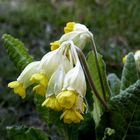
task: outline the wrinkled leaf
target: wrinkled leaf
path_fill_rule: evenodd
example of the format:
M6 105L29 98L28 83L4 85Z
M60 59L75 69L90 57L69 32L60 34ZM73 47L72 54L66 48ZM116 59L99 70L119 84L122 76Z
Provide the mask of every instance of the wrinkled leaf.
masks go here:
M7 127L7 139L10 140L49 140L47 134L43 131L41 129L30 127L32 128L30 128L23 126L17 127L19 126L14 126L10 127Z
M6 34L5 33L2 37L2 38L4 42L4 46L7 51L10 58L15 65L19 70L23 70L27 64L28 64L33 61L33 59L29 54L23 43L19 40L10 35Z
M103 85L105 93L105 97L104 97L103 93L103 89L101 85L100 79L97 67L96 65L95 56L93 53L94 52L90 52L87 57L87 61L90 72L91 75L96 87L98 92L100 95L102 99L106 98L106 100L108 100L110 95L110 90L107 82L106 75L106 71L105 64L103 60L101 55L99 53L98 55L98 59L100 70L101 76L103 83ZM100 118L103 112L103 108L101 104L95 95L93 95L94 102L93 117L95 121L96 126L97 126L100 120Z
M127 88L131 85L135 83L138 79L138 72L135 61L133 53L129 53L127 57L127 59L124 65L123 72L122 71L121 86L121 90L125 90Z
M114 130L116 132L111 135L107 137L109 138L105 140L130 140L134 139L135 140L139 140L140 138L140 80L138 80L135 84L130 86L130 87L123 91L118 95L115 96L111 98L110 103L109 102L111 111L109 112L105 112L103 116L102 115L102 120L101 120L98 128L97 129L97 139L100 140L104 137L104 131L105 131L107 127Z
M113 72L111 75L110 73L107 77L108 82L111 90L111 96L115 96L115 95L119 94L120 90L121 81L120 80Z

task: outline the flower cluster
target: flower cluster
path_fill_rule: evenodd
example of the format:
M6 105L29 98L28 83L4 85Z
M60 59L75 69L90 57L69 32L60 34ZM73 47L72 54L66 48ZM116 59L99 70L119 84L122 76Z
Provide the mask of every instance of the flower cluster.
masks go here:
M12 82L8 84L8 87L13 88L15 93L20 95L24 99L26 95L26 90L31 84L33 87L33 91L47 98L45 100L42 104L42 106L52 109L56 111L61 111L62 113L59 119L63 119L64 123L78 123L85 118L81 115L84 113L86 106L85 102L86 86L86 81L83 69L80 62L77 51L77 46L82 50L87 42L93 39L93 35L92 34L85 25L79 24L80 23L69 22L64 29L65 34L57 41L50 43L52 51L43 56L43 58L39 61L33 62L27 65L20 75L17 80Z
M140 71L140 50L137 50L134 55L134 56L136 63L137 66L139 71ZM127 58L127 56L126 54L123 58L123 63L125 63Z

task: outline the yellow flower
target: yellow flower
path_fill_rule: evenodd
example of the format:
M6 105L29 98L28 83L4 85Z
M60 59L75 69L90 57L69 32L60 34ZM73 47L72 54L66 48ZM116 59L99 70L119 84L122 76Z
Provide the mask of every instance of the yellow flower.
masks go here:
M61 64L65 65L64 66L64 68L66 71L70 69L68 68L71 68L71 65L68 59L65 55L61 54L64 53L61 51L63 51L67 48L62 49L60 46L60 49L56 49L56 50L50 52L43 56L42 60L41 58L40 67L42 68L43 72L47 74L48 81L50 79L52 75Z
M45 96L46 91L46 87L45 87L42 85L38 85L34 87L33 86L33 91L42 96Z
M62 109L57 100L55 96L49 96L51 97L47 97L46 99L42 104L42 106L44 106L51 109L58 111L62 110Z
M77 99L73 107L71 108L83 114L86 108L86 105L83 99L79 94L77 98Z
M125 63L127 59L127 55L126 54L123 58L123 63Z
M72 107L75 103L77 98L77 94L73 91L64 91L60 93L56 96L56 97L58 101L58 102L62 108L67 109L73 108Z
M75 67L74 67L66 73L64 80L63 90L69 90L76 91L76 93L83 97L85 96L86 92L86 82L84 73L82 68L80 64L81 63L77 63Z
M38 85L33 88L33 91L39 94L40 95L44 96L46 91L46 88L48 81L46 74L42 73L44 72L38 72L40 73L33 74L31 78L30 79L31 82L34 83L38 83Z
M18 94L24 99L26 95L25 88L23 84L17 81L12 81L14 82L10 82L8 85L8 87L13 88L14 88L14 92L17 94Z
M75 23L76 22L68 22L66 25L66 27L64 27L64 32L67 33L73 31L73 30Z
M38 73L35 74L34 73L30 79L31 82L34 83L40 83L38 84L45 86L43 87L47 86L48 80L48 79L45 73L41 72Z
M51 48L52 51L57 49L58 47L59 49L60 43L59 41L55 41L51 43L50 42Z
M60 119L63 119L64 123L70 124L71 123L80 123L81 120L84 120L83 116L77 111L73 110L67 110L65 111L64 111L62 115L61 114Z
M33 62L27 65L20 75L17 79L17 81L14 81L8 84L8 87L13 88L15 93L18 94L23 98L25 98L26 94L26 88L32 84L29 79L30 79L33 74L39 71L39 66L38 68L40 61L35 61L37 62Z

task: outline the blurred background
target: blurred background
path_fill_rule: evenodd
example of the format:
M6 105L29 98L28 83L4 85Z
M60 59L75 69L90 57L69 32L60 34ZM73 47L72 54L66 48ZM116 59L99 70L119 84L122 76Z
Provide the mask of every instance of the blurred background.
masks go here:
M63 33L63 28L68 21L73 21L85 24L94 34L95 41L97 46L97 50L102 54L107 66L107 73L115 72L120 78L120 73L122 69L122 59L124 55L131 51L135 52L138 49L140 49L140 1L138 0L71 0L0 0L0 38L4 33L8 33L24 42L30 53L34 56L35 60L39 60L46 52L50 50L49 43L55 40L58 40ZM21 100L18 96L12 93L12 91L7 88L7 83L13 80L15 80L19 73L19 72L12 63L6 53L3 47L2 41L0 41L0 140L6 140L6 134L5 127L16 124L17 125L24 124L28 126L34 125L32 126L42 127L46 130L50 131L51 138L55 140L58 136L57 132L52 131L48 130L48 126L40 121L38 114L35 112L35 108L32 100L32 95L29 95L25 100ZM51 130L54 130L53 125Z

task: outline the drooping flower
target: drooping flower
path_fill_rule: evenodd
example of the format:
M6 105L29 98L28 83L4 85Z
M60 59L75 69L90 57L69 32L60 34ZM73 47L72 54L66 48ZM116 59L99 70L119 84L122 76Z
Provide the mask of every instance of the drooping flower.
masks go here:
M63 48L59 48L59 49L52 51L46 54L41 60L40 65L43 70L47 75L47 76L49 80L52 75L56 70L59 66L60 65L63 63L64 67L66 71L70 69L71 67L71 65L68 59L64 54L63 56Z
M64 123L70 124L71 123L80 123L81 120L84 120L83 116L77 111L71 109L69 110L65 110L61 116L60 115L60 119L63 119Z
M37 62L33 62L27 65L20 75L17 79L17 81L10 82L8 85L8 87L13 88L15 93L18 94L23 98L25 98L26 94L26 88L32 84L32 82L30 80L31 76L40 70L39 65L40 61L35 61Z
M64 80L63 90L70 90L75 91L80 95L83 97L84 95L85 97L86 91L86 82L84 73L82 68L80 64L78 63L77 62L76 66L67 73Z
M67 33L74 31L89 31L87 27L85 25L78 23L72 22L68 22L64 28L64 32Z
M56 50L52 52L57 52L57 51L61 52L62 55L61 60L58 56L57 60L61 61L61 64L58 64L58 68L54 72L49 79L49 80L46 92L46 98L42 105L48 108L58 111L63 111L63 112L60 118L64 120L64 123L77 123L84 119L83 118L81 114L83 114L86 106L83 99L85 95L86 91L86 82L84 73L76 50L76 46L74 45L73 41L64 41L57 50ZM43 61L46 59L42 59L45 66L47 61Z
M13 88L14 89L14 93L19 94L19 96L20 96L24 99L26 95L25 87L24 87L23 83L22 83L18 81L12 81L14 82L10 82L8 85L8 87Z
M44 102L43 101L42 106L44 106L51 109L58 111L60 111L62 108L58 102L57 97L56 99L56 94L60 92L61 92L61 91L63 84L65 73L63 64L62 66L61 64L58 68L53 74L49 81L46 94L46 98Z
M66 24L66 28L65 26L64 29L65 34L61 36L61 38L59 40L52 43L51 44L51 50L54 50L58 48L63 42L68 41L70 40L74 42L75 45L81 49L83 49L87 43L93 40L93 35L85 25L78 23L73 22L69 22Z
M31 82L33 83L37 83L37 84L34 88L33 86L33 91L34 91L39 94L43 96L44 96L46 91L46 87L48 83L48 79L45 73L43 72L39 72L34 74L33 74L31 78L30 79Z
M62 108L67 109L68 109L72 108L75 103L76 103L77 97L77 93L73 91L67 90L69 91L63 91L59 93L56 97L58 101L58 102Z
M48 108L52 109L56 111L61 111L62 109L62 108L59 104L55 96L53 95L46 98L46 99L42 104L42 106L44 106Z

